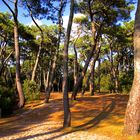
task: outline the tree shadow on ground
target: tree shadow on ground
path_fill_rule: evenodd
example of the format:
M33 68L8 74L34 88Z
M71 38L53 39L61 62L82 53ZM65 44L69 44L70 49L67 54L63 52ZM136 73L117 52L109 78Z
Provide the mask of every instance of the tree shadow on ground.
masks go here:
M11 136L17 133L28 131L30 128L27 127L29 126L33 127L31 125L43 123L41 122L46 121L50 119L51 119L51 115L57 112L59 112L62 110L59 107L63 108L61 107L63 106L62 99L57 99L54 101L55 100L50 101L50 103L45 104L38 108L33 109L27 109L21 114L17 114L19 115L12 116L8 118L4 118L0 119L0 138L8 136ZM61 115L57 117L62 117L62 115ZM55 101L55 106L54 104Z
M73 132L85 130L95 127L97 125L103 120L107 117L108 117L108 115L112 112L114 108L116 103L115 104L115 100L112 99L111 103L105 107L104 108L97 116L85 123L81 125L75 127L70 131L66 132L64 131L63 133L62 129L63 131L63 128L61 128L51 131L38 134L32 135L33 136L28 136L16 139L19 140L23 140L30 139L32 138L41 136L51 134L56 133L62 131L62 133L63 134L59 134L56 136L51 137L46 140L53 140L62 136L69 134Z

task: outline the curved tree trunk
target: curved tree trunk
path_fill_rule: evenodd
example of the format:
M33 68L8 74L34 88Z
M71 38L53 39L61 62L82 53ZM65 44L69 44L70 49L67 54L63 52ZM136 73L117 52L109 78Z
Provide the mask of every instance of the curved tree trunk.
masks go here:
M61 32L62 26L62 15L63 7L65 3L65 1L63 4L62 0L60 2L60 9L58 11L58 37L57 48L54 58L51 71L50 74L50 78L46 92L46 96L45 101L47 104L49 102L50 96L52 89L54 78L56 66L57 61L59 52L59 48L61 39L61 34L62 30Z
M94 54L94 58L92 64L91 71L90 84L90 92L91 96L94 95L95 86L94 82L95 72L95 66L96 62L98 59L100 54L101 46L100 44L97 49L97 53Z
M13 51L10 52L10 53L5 59L2 63L0 69L0 77L2 74L3 70L6 63L13 53Z
M94 37L93 36L94 39L94 44L93 45L91 49L90 54L89 54L84 66L83 71L82 69L82 73L78 79L76 84L75 84L71 98L72 100L76 100L76 98L79 87L80 86L83 79L86 73L88 67L91 59L94 53L96 46L97 41L96 42L95 40L98 40L96 39L98 38L95 39L95 26L93 22L92 23L92 29L93 35Z
M14 20L14 41L15 51L16 67L16 84L19 97L19 101L18 106L19 108L23 107L25 102L24 97L24 95L21 82L20 71L20 52L19 43L19 39L18 24L18 18L17 20L18 14L18 0L14 0L14 10L11 9L11 8L5 0L2 0L3 2L8 8L11 12L13 16Z
M44 40L44 37L43 32L40 26L38 25L33 16L32 11L29 4L28 4L27 0L25 0L27 6L29 10L31 18L34 23L39 30L40 31L41 39L40 45L38 50L35 63L32 73L31 81L34 81L35 79L36 72L39 61L39 59L40 55Z
M18 38L19 40L18 29L18 22L15 23L14 32L14 37L15 47L15 51L16 65L16 83L17 89L19 96L19 103L18 104L19 108L23 107L24 105L24 94L22 88L21 80L20 75L20 51L19 46L19 42Z
M81 34L82 33L78 31L78 35L73 44L74 54L75 54L74 63L74 85L76 85L78 78L78 68L79 70L78 57L76 47L76 43Z
M94 59L91 66L91 71L90 84L90 95L93 96L94 94L94 89L95 91L94 87L95 89L94 84L94 80L95 66L96 60Z
M81 84L82 81L85 75L91 59L93 56L94 52L96 48L96 45L98 41L102 25L101 24L97 33L97 34L96 36L96 31L95 24L93 19L93 15L91 14L93 14L91 8L91 4L89 0L88 4L88 8L91 22L91 30L93 38L94 42L93 40L93 44L92 46L89 54L84 66L82 73L79 77L75 86L74 87L73 92L71 98L72 100L76 100L77 93Z
M100 74L101 76L100 69L100 62L101 64L100 59L99 57L98 62L98 93L100 93L100 85L101 77Z
M129 135L137 135L140 127L140 0L138 0L138 4L136 14L135 20L134 35L134 78L133 83L130 94L129 100L127 106L125 117L124 125L124 129L123 133Z
M36 72L39 60L40 54L42 47L42 45L40 45L39 48L36 58L34 67L32 72L31 81L34 81L35 80Z
M74 49L75 56L74 61L74 86L77 82L78 76L78 66L77 55L77 51L75 45L76 44L73 45Z
M57 58L57 54L56 56L55 54L53 64L52 63L52 68L50 74L50 78L48 82L48 85L45 92L46 92L45 102L48 103L50 98L50 94L52 90L53 83L55 71Z
M67 127L71 126L71 118L70 107L69 103L68 90L68 49L70 37L70 34L73 20L74 10L74 0L71 0L70 9L70 13L67 29L67 31L64 44L64 51L63 62L64 60L63 64L64 68L63 77L63 98L64 114L64 118L63 127Z
M83 85L82 92L81 91L81 96L84 96L84 94L87 88L88 88L89 82L91 75L91 73L89 73L86 81L85 85Z

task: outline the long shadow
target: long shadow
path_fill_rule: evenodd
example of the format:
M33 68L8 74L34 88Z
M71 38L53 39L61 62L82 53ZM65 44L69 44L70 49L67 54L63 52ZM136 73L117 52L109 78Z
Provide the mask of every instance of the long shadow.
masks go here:
M65 132L56 136L54 136L50 138L46 139L49 140L53 140L62 136L69 134L73 132L75 132L83 130L87 129L86 130L91 128L94 127L100 123L100 121L101 121L107 117L108 117L108 115L112 112L114 108L116 103L115 104L115 100L112 100L110 104L104 108L102 112L97 115L96 117L84 124L74 127L74 130L67 132ZM30 136L19 138L16 140L25 140L31 138L38 137L36 136L41 136L49 134L53 134L54 133L59 132L64 128L60 128L49 132L45 132L43 133L37 134Z
M57 106L63 106L62 101L62 99L58 99L50 101L50 103L46 104L40 108L37 108L32 111L28 113L26 113L23 115L18 115L13 118L12 117L14 116L7 118L5 118L5 120L7 119L7 121L3 122L0 123L1 127L0 125L0 138L8 136L12 136L12 135L20 132L24 132L26 128L27 131L28 129L27 127L33 124L37 124L42 122L47 119L47 120L51 118L51 114L53 114L53 113L61 111L61 109ZM38 112L42 114L44 115L42 115L38 114ZM26 110L27 112L29 111L27 110ZM54 103L55 101L55 105ZM4 118L2 119L4 120Z
M109 115L113 110L115 106L115 104L116 104L114 100L109 104L109 105L104 108L102 112L97 115L96 117L84 124L80 125L76 127L75 128L79 130L88 129L89 129L99 124L101 120L105 119L108 115L109 117Z

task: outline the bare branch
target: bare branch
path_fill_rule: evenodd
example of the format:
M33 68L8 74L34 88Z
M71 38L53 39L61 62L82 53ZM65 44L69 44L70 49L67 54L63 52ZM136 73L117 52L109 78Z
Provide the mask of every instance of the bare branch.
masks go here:
M13 15L15 18L15 14L13 10L12 9L5 0L2 0L5 5L6 5Z

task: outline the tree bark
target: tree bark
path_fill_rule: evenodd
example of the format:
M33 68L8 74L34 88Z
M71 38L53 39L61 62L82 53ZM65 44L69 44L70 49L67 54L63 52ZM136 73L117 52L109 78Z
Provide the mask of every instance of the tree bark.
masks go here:
M18 0L15 0L14 3L15 6L14 11L15 15L14 22L14 36L15 50L16 66L16 84L19 97L19 102L18 104L19 108L23 107L24 105L24 101L25 103L24 99L24 95L21 82L20 69L20 52L19 43L19 39L18 24L18 19L17 21L18 11L17 6Z
M101 82L100 73L101 75L100 70L100 62L101 64L100 59L99 57L98 62L98 93L100 93L100 80Z
M96 60L94 58L91 65L91 71L90 84L90 95L93 96L94 94L94 80L95 66Z
M90 84L90 92L91 96L94 95L95 86L94 82L95 72L95 66L96 62L98 59L100 54L101 46L99 45L97 49L97 53L94 54L94 58L92 64L91 71Z
M134 78L132 88L131 88L129 100L127 106L125 117L124 125L124 129L123 133L127 135L137 135L139 130L140 120L140 0L138 0L138 4L136 14L135 20L134 33Z
M13 51L10 52L10 53L5 59L2 63L0 69L0 77L2 74L2 72L6 63L13 53Z
M77 82L78 76L78 66L77 55L77 51L75 45L75 43L73 47L74 47L75 58L74 59L74 86Z
M74 87L73 92L71 98L72 100L76 100L76 98L79 87L80 86L83 79L86 73L88 67L91 59L94 53L96 46L98 35L97 36L95 40L94 36L95 38L95 26L93 22L92 23L92 28L93 34L94 38L93 36L94 40L94 44L92 46L91 50L85 63L84 67L82 71L82 73L79 77L75 86Z
M50 94L52 90L53 83L55 70L56 66L57 57L55 54L53 64L52 63L52 68L50 74L50 79L49 79L47 88L45 92L46 92L45 102L48 103L50 98Z
M67 127L71 126L71 118L70 107L69 103L68 90L68 49L70 37L70 34L73 20L74 10L74 0L71 0L70 9L70 13L67 29L67 31L64 44L64 53L63 51L64 55L63 57L64 65L63 63L64 68L63 77L63 98L64 114L64 118L63 127Z
M78 35L73 44L73 47L75 56L74 61L74 85L76 85L78 78L78 67L79 69L78 59L76 47L76 43L78 39L80 36L81 33L78 29Z
M24 94L22 88L21 80L20 75L20 52L19 43L19 39L18 24L18 18L17 20L18 14L18 0L14 0L14 10L12 10L12 9L5 0L2 0L3 2L8 8L11 12L13 16L14 20L14 43L15 51L16 67L16 84L19 97L19 101L18 106L19 108L23 107L25 102L24 98Z
M54 78L54 77L56 66L57 61L59 52L59 48L61 39L61 35L62 21L62 14L64 3L63 4L62 0L60 2L60 9L58 11L58 37L57 48L54 58L51 71L50 76L50 78L46 92L46 96L45 101L47 104L49 102L50 96L52 89Z
M40 32L41 40L37 54L35 63L32 73L31 81L34 81L35 80L36 72L39 61L39 59L40 55L44 40L43 30L41 28L37 23L34 18L32 12L31 8L27 1L28 0L25 0L26 4L26 6L27 6L30 13L30 16L32 20L36 26L39 30Z
M71 98L72 100L76 100L77 93L79 89L79 85L80 86L83 79L85 75L91 59L93 56L94 52L96 48L96 46L100 33L102 25L101 24L97 33L97 36L96 33L96 29L95 24L93 18L93 14L91 8L91 4L89 0L88 2L88 6L89 14L91 22L91 30L93 38L94 42L93 40L93 44L90 51L90 52L86 61L84 67L82 71L82 73L79 77L75 86L74 87L73 92Z
M35 80L36 72L39 60L40 54L42 47L40 44L39 48L36 58L34 67L32 72L31 81L34 81Z
M87 88L88 88L89 82L91 75L91 73L89 73L85 84L82 89L81 96L84 96L84 94Z

